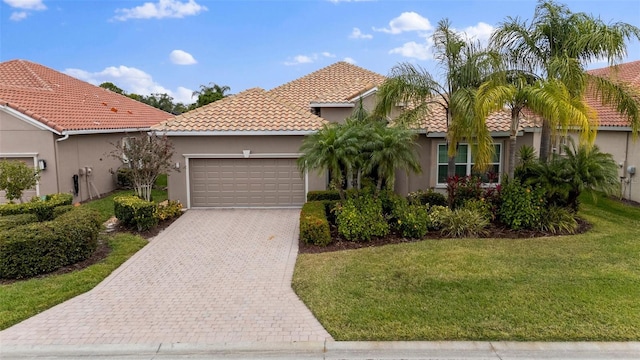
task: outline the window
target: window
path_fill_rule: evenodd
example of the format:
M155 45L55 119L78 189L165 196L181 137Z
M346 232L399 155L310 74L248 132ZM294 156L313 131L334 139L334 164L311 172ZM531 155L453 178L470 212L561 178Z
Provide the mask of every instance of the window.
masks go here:
M123 137L121 140L123 153L122 154L122 162L125 164L129 164L129 160L127 156L125 155L124 151L125 149L129 149L131 145L130 144L130 137Z
M470 146L467 144L459 144L456 159L455 174L461 176L471 175L474 161ZM437 171L437 182L440 186L446 184L448 169L448 148L447 144L438 144ZM495 150L493 158L487 170L484 174L480 174L484 182L489 183L489 174L501 174L501 144L494 144ZM493 182L499 181L498 179Z

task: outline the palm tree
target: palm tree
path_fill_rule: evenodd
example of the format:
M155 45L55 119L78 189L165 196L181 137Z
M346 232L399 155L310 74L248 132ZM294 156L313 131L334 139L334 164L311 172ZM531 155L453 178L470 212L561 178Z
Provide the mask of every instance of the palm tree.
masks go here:
M428 72L420 67L407 63L402 63L393 67L387 80L378 89L378 102L374 113L386 117L398 104L402 104L405 108L395 121L400 124L416 125L428 115L433 106L441 106L446 114L448 153L448 176L455 175L455 158L458 142L463 139L468 139L473 145L477 169L483 169L491 160L494 149L492 139L483 119L474 116L474 107L476 90L491 72L495 59L492 53L482 50L478 44L467 41L452 29L449 21L445 19L439 22L433 36L435 58L443 69L444 82L441 84Z
M584 103L571 97L568 90L562 82L553 79L544 81L534 74L516 70L508 70L494 73L491 79L480 86L477 96L476 107L476 116L484 118L497 111L502 111L505 106L510 110L511 119L510 124L510 139L508 157L508 177L513 179L515 170L517 134L520 128L520 123L525 109L549 119L555 123L561 123L566 119L573 119L573 123L581 123L581 129L590 129L590 122L589 111L584 107ZM590 139L593 133L584 131L585 138Z
M304 139L303 143L300 149L302 156L296 161L301 172L309 170L328 171L330 175L330 183L340 191L340 195L343 196L343 172L350 174L352 173L355 161L360 152L360 138L354 129L337 123L330 123L323 126L320 130Z
M388 189L393 189L395 177L396 169L404 169L408 172L411 171L419 173L421 169L416 152L417 146L415 142L416 132L401 126L389 126L379 123L371 126L373 131L369 133L369 142L365 149L368 154L364 164L364 172L377 176L377 190L381 190L384 182Z
M228 95L224 94L232 89L228 86L221 86L214 83L210 83L209 86L200 85L200 90L192 92L192 97L197 95L197 99L196 103L192 105L194 109L208 104L222 99Z
M582 100L586 94L593 95L605 105L611 106L628 118L635 135L640 129L640 104L624 85L618 84L613 81L586 73L584 68L591 62L607 58L610 65L614 65L622 60L626 54L627 40L640 39L640 28L624 23L606 24L600 19L584 13L572 13L567 6L548 0L541 0L536 7L533 18L530 23L509 17L492 35L491 42L493 47L517 54L516 67L540 73L543 78L559 80L566 86L571 97ZM565 119L560 123L554 123L554 119L544 119L543 124L540 157L545 162L550 151L552 131L557 127L566 130L568 126L585 127L584 122L574 122L572 118Z

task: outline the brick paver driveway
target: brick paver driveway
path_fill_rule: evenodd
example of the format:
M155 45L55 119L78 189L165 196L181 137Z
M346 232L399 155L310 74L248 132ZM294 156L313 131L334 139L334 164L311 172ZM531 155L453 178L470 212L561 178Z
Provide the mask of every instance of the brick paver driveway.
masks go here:
M290 285L297 252L298 225L299 209L249 210L190 210L91 291L68 301L1 332L0 345L53 344L107 344L190 343L195 344L254 341L271 342L294 341L323 341L330 336L293 292Z

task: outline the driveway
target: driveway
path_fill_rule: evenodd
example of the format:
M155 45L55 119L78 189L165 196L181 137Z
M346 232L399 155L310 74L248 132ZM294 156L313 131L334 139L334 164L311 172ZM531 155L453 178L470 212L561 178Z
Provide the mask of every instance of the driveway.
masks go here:
M321 341L332 338L290 288L297 252L299 209L249 210L190 210L92 290L0 332L1 346L37 344L41 345L186 343L197 344L256 341L261 342Z

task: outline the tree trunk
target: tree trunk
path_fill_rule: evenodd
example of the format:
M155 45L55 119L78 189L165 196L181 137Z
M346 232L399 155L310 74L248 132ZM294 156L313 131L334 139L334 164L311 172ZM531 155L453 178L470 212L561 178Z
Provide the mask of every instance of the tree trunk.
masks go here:
M509 151L509 158L508 175L509 179L513 179L514 177L515 169L516 155L516 151L517 135L512 133L510 136Z
M456 157L454 156L450 156L448 159L447 178L449 178L455 176L455 169Z
M540 151L539 158L541 162L546 163L549 157L551 148L551 125L547 119L543 119L543 123L541 135L540 147Z

